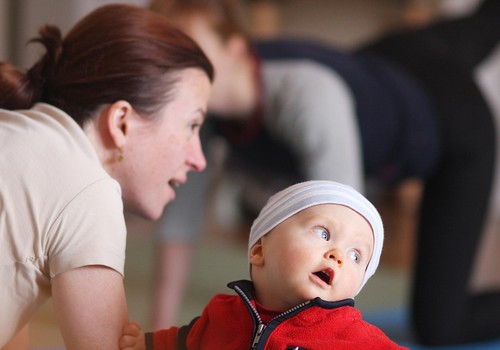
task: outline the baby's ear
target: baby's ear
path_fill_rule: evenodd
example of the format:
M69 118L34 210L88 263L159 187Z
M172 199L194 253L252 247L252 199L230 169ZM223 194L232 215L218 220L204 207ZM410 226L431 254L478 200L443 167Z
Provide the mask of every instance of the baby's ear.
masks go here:
M264 263L264 256L263 252L262 239L259 239L251 248L249 252L249 263L255 266L262 266Z

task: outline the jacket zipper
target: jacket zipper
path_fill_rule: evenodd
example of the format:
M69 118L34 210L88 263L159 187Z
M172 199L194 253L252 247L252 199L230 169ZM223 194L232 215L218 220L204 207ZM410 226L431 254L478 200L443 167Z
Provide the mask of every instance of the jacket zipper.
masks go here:
M257 327L257 331L253 340L251 349L256 349L259 342L265 329L266 329L266 325L262 323L259 323Z
M244 292L239 286L235 286L234 288L236 291L243 299L248 306L258 322L256 334L254 335L251 349L256 349L264 332L267 327L262 321L260 316L248 297ZM302 303L288 310L287 310L271 319L268 324L279 318L291 313L311 303L309 299L308 301Z

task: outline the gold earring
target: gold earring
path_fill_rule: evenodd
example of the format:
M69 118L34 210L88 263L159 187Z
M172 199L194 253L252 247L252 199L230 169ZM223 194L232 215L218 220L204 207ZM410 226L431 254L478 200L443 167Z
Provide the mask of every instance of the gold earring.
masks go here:
M123 148L121 147L118 148L119 151L118 162L122 162L124 158L123 155Z

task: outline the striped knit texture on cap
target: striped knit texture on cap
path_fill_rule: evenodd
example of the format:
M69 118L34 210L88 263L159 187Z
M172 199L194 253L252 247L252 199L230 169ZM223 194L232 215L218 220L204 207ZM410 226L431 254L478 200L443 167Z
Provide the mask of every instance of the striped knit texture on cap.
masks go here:
M337 204L346 206L354 210L364 217L369 223L373 231L374 243L374 248L373 253L366 270L363 282L356 294L361 290L367 281L375 272L378 266L382 250L384 235L382 220L376 208L362 195L350 186L331 181L316 181L310 181L302 182L289 187L277 193L271 197L251 226L248 249L250 249L259 239L270 231L279 224L299 212L310 207L321 204Z

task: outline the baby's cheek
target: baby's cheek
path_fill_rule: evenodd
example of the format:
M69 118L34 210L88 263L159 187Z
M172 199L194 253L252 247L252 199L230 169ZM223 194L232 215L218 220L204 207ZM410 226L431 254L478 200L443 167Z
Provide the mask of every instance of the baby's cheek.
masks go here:
M365 273L366 272L360 269L359 270L359 266L355 266L349 273L351 276L351 282L350 284L353 289L357 290L361 285L364 278Z
M364 278L365 273L364 272L362 273L358 273L357 278L355 280L355 287L356 291L360 288Z

